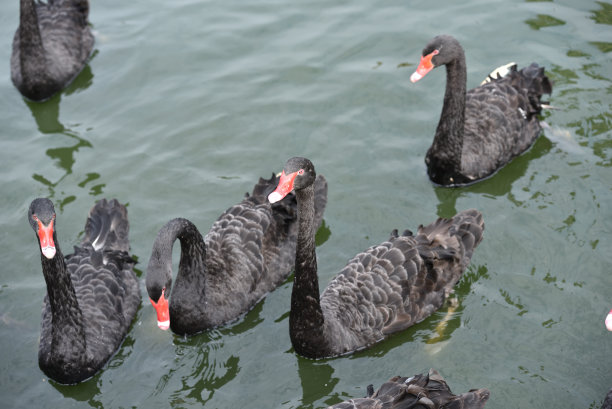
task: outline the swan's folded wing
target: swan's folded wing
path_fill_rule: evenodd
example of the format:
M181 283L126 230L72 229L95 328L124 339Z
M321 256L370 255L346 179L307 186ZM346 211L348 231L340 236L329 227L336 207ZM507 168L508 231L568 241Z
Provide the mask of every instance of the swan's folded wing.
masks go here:
M264 234L272 220L270 212L263 211L252 200L246 200L230 208L218 218L205 238L207 253L206 257L207 273L213 275L223 275L226 287L233 288L233 293L252 291L265 271L264 259L262 250Z

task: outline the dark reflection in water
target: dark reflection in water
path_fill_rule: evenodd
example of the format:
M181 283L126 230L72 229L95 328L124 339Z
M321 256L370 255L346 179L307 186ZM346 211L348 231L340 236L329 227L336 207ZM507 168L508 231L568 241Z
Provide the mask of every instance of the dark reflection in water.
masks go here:
M595 2L602 8L601 9L592 11L593 15L591 18L598 24L603 24L612 25L612 4L604 2L599 1Z
M213 330L190 338L175 336L174 340L176 355L175 361L176 366L166 371L159 380L154 391L153 395L166 395L165 388L170 384L173 376L180 376L180 388L170 392L169 402L171 407L184 407L186 403L198 403L203 405L211 399L216 391L234 379L240 371L239 358L235 356L230 356L226 359L222 359L218 362L217 353L223 350L222 334L217 331Z
M298 373L300 377L302 386L302 404L301 408L314 408L313 403L326 396L330 395L338 382L339 378L333 376L334 369L323 360L312 360L297 356L298 364ZM330 405L335 401L325 402Z
M103 409L103 403L96 399L100 394L100 385L99 387L101 373L99 373L87 381L79 384L78 387L73 385L65 385L57 384L52 381L48 382L56 388L65 398L68 398L78 402L86 402L93 408Z
M260 315L263 307L263 300L250 311L237 321L218 329L213 329L191 337L183 337L173 334L176 351L176 367L167 370L159 380L154 392L156 395L163 394L165 389L175 375L179 375L181 387L171 392L170 399L171 407L183 407L186 402L196 402L203 405L214 397L214 392L235 379L240 371L239 358L232 355L218 363L217 352L223 352L223 339L241 334L254 328L263 320Z
M518 205L520 205L512 193L512 186L515 181L524 176L531 161L540 157L551 151L553 145L549 139L542 135L536 141L529 151L514 159L507 165L498 171L496 174L489 178L469 186L456 188L440 187L435 187L435 192L439 202L437 209L437 213L438 217L451 217L457 213L456 205L456 201L461 197L468 193L479 193L496 197L507 196L509 200Z
M238 335L243 333L253 328L264 320L260 315L263 308L264 300L261 300L248 312L242 317L232 323L225 325L218 331L225 336L232 335Z
M315 235L315 244L316 246L320 246L326 242L329 238L331 235L331 231L330 227L326 224L325 220L322 220L321 226L320 226Z
M56 189L65 178L72 173L72 169L75 162L75 154L82 148L93 148L92 144L87 140L83 138L76 132L64 126L59 119L59 108L62 94L69 95L79 90L85 89L91 85L93 77L90 67L86 67L70 86L47 101L40 103L25 100L26 104L30 109L40 132L49 135L59 135L68 137L71 142L69 146L47 149L46 154L65 172L58 178L51 180L48 176L37 173L32 174L32 178L49 189L49 197L54 198L62 211L66 204L76 200L73 194L62 198L56 198ZM99 173L91 172L86 174L84 180L78 183L78 187L83 187L90 182L100 178ZM104 184L100 184L90 188L90 194L95 195L101 194Z
M535 30L539 30L541 28L564 25L566 24L566 22L549 15L542 14L538 14L536 18L526 20L525 23Z

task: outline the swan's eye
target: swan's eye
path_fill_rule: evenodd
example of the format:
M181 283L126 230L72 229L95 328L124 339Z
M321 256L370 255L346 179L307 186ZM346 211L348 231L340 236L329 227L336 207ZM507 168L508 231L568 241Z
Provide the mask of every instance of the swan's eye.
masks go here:
M439 54L439 50L437 49L436 49L431 53L434 55L438 55Z
M301 169L297 172L299 176L300 175L303 175L304 174L304 170L302 169Z

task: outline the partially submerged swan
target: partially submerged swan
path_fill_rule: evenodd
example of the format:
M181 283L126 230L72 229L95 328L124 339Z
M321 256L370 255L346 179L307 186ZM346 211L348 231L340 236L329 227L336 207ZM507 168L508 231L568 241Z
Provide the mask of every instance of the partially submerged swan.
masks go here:
M387 381L374 393L372 385L368 385L368 396L348 400L329 407L328 409L398 409L417 408L440 409L483 409L491 393L486 388L474 389L460 395L454 395L443 377L435 369L431 369L427 375L419 374L409 377L396 376Z

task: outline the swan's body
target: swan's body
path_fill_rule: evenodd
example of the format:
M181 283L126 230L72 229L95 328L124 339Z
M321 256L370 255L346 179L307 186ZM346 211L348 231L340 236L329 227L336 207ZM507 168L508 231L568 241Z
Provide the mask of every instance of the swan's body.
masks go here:
M605 398L601 409L612 409L612 387L608 392Z
M14 37L11 59L11 79L18 90L26 97L35 101L41 101L49 98L69 84L83 69L93 49L94 39L88 24L89 5L87 0L48 0L48 4L31 0L20 0L20 23Z
M504 77L489 78L490 81L466 92L466 67L464 51L456 39L446 35L436 36L424 49L419 67L410 79L415 83L434 68L445 64L447 73L447 81L443 107L432 145L425 156L429 178L436 184L450 186L469 184L490 176L532 145L542 131L538 118L542 108L540 100L543 93L552 93L552 87L542 68L535 64L518 71L514 65Z
M35 199L30 206L28 218L39 239L43 272L47 286L47 296L44 298L39 349L39 366L47 376L61 383L72 384L82 381L94 375L116 351L125 337L140 303L140 293L138 281L132 269L134 262L129 253L127 209L115 200L101 200L91 209L85 228L85 235L80 246L75 246L75 253L64 257L58 245L55 227L55 211L49 199Z
M250 196L221 215L204 239L191 221L180 218L169 221L159 232L154 244L146 275L147 291L158 314L158 324L163 330L169 326L174 333L190 335L218 326L235 319L249 310L262 298L284 281L293 269L297 234L297 219L295 196L273 206L266 202L267 195L276 187L277 178L273 176L270 180L260 179ZM317 182L317 204L316 223L320 223L326 203L327 183L321 176ZM176 279L172 284L172 245L177 238L181 244L181 258ZM171 293L169 305L165 298Z
M451 219L440 219L428 226L419 228L415 235L408 231L399 236L395 230L388 240L355 256L331 282L323 292L319 294L315 248L314 244L313 203L314 192L313 183L316 173L311 162L304 158L292 158L286 164L277 190L268 197L271 202L279 200L288 192L295 191L298 203L299 227L290 315L290 338L297 353L310 358L318 358L342 355L371 345L426 318L440 307L468 265L473 251L481 240L484 227L481 214L474 209L461 212Z
M428 375L419 374L409 378L396 376L386 381L375 393L369 384L367 397L351 399L332 406L327 409L390 409L424 408L433 409L483 409L491 393L486 388L474 389L460 395L453 395L445 380L437 371L431 369Z

